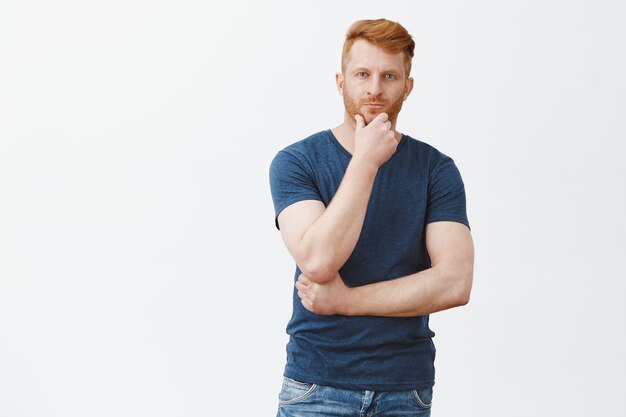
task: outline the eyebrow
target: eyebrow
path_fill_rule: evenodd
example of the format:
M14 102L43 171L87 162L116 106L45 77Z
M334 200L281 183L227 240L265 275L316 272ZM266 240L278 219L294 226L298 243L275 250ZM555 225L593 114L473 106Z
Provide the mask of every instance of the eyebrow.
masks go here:
M367 68L363 67L359 67L357 68L356 68L352 71L353 73L362 72L371 72L371 70ZM386 69L381 72L385 73L400 74L401 72L400 70L396 69Z

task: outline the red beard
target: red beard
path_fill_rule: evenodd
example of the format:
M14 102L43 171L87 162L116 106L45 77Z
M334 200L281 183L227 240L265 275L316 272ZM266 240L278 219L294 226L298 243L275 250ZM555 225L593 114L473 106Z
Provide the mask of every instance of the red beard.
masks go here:
M390 122L395 125L398 115L404 101L402 96L392 103L383 100L369 99L365 100L363 99L358 101L358 103L352 100L348 93L343 95L345 109L352 119L354 119L355 115L359 114L364 117L366 125L368 124L379 114L385 112L388 116ZM377 108L368 108L364 106L370 103L382 104L384 106Z

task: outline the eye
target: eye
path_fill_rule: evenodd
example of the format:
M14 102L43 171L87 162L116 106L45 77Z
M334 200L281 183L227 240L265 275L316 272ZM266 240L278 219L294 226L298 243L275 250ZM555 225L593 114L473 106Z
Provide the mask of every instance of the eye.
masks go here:
M397 79L397 76L393 74L385 74L385 79L394 80L392 79Z
M361 78L363 78L367 76L367 73L362 71L356 73L356 77Z

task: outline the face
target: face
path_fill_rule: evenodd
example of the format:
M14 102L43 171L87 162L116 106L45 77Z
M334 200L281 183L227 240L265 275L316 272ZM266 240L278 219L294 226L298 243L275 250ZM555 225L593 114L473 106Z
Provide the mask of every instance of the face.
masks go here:
M362 115L367 124L381 112L387 113L391 122L394 126L403 102L411 92L414 79L408 78L405 70L403 53L390 54L365 40L360 39L355 41L347 57L344 74L337 74L337 87L343 98L347 117L353 120L356 114Z

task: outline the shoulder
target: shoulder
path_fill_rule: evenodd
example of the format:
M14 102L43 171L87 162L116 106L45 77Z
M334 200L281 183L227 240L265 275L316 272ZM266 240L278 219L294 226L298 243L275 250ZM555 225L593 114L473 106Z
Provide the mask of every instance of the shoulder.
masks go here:
M278 154L284 153L293 155L294 156L305 156L318 149L331 145L331 138L329 134L329 130L322 130L324 131L317 132L303 139L297 141L279 151Z
M290 145L277 152L272 161L272 165L288 165L297 166L308 171L313 172L318 169L322 162L329 163L337 159L337 146L335 145L333 137L329 130L325 130L313 134Z
M421 166L428 167L430 172L437 169L442 165L453 163L452 158L440 151L432 145L421 140L419 140L405 134L403 138L407 141L406 145L407 149L412 158L417 158Z
M324 130L313 134L303 139L299 140L280 150L274 156L270 165L270 172L274 173L294 170L307 172L312 175L315 166L320 154L327 153L327 149L332 145L328 130Z

